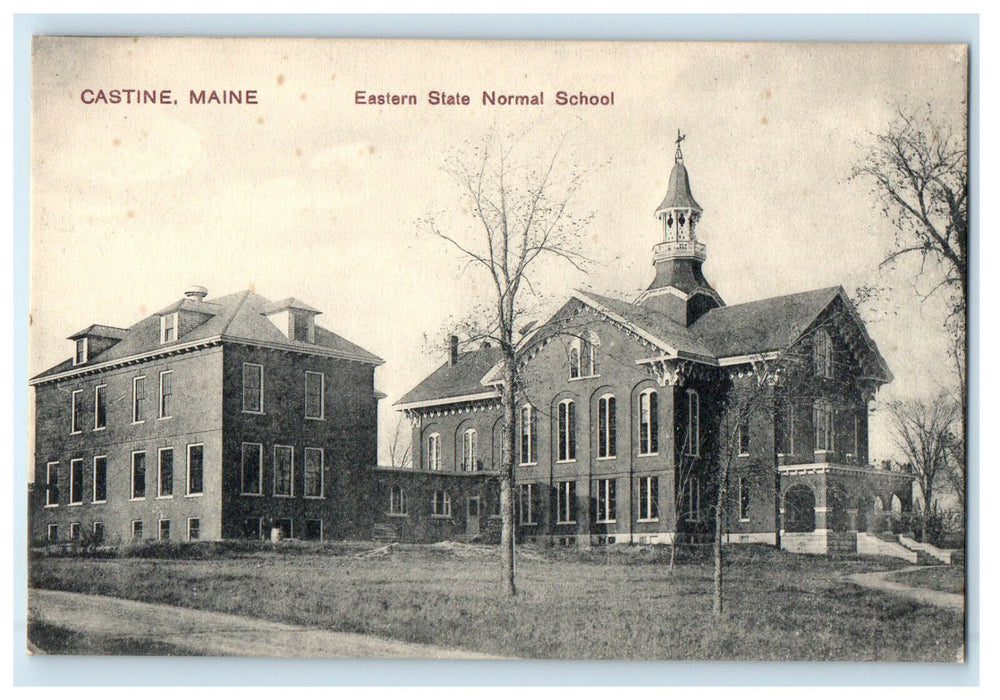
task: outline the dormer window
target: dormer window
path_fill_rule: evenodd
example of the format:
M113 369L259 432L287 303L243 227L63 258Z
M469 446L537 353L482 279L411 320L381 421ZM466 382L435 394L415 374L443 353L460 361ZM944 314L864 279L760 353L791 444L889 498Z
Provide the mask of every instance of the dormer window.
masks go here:
M292 314L292 333L293 339L302 342L314 342L313 325L313 317L309 314Z
M88 338L84 337L76 340L76 348L74 358L74 365L82 364L88 361Z
M172 342L176 341L178 336L178 312L164 315L160 317L161 344Z

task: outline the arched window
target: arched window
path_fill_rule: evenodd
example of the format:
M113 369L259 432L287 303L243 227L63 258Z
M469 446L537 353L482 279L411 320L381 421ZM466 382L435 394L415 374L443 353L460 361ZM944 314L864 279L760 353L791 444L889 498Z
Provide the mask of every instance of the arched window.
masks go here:
M687 392L687 423L685 439L685 454L689 456L698 456L700 445L700 399L697 391L690 389Z
M558 406L558 461L572 461L576 459L576 418L575 403L568 399L561 402Z
M533 408L530 404L526 404L521 408L520 415L520 461L521 465L535 464L537 460L537 423L536 414Z
M824 329L818 329L814 336L814 372L816 376L821 376L829 378L833 378L833 348L831 339L829 333Z
M596 376L596 351L595 347L596 343L596 337L590 340L578 337L572 339L570 346L570 352L569 356L570 364L570 378L576 378Z
M616 456L616 398L611 395L605 395L598 400L598 458L612 458Z
M428 437L427 450L427 465L428 469L436 471L441 469L440 440L440 434L434 433Z
M830 451L834 449L833 430L833 411L831 406L828 401L821 399L814 402L813 419L815 435L815 449Z
M390 514L395 515L404 515L407 513L406 500L406 495L404 489L398 486L391 487L390 496Z
M471 472L479 471L479 466L477 454L477 430L470 428L463 432L462 465L462 471Z
M645 455L652 455L658 453L658 396L656 390L650 389L640 394L639 399L639 453Z

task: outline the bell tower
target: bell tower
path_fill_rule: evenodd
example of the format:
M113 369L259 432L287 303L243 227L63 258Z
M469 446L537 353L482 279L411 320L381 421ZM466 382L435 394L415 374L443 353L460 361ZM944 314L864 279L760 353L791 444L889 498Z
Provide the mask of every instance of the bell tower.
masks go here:
M703 210L692 195L688 174L680 145L686 137L678 131L676 142L675 162L669 178L667 194L655 212L662 234L662 241L653 247L653 262L656 272L653 282L639 298L637 303L669 315L673 320L686 326L691 324L706 311L725 304L704 277L701 267L707 256L705 244L698 241L697 230Z

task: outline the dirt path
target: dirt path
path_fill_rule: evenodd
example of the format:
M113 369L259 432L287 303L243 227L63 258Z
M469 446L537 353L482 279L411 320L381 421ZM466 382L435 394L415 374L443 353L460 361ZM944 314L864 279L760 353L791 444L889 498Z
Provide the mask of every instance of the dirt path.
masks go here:
M868 588L895 593L910 598L919 602L957 610L963 610L965 606L964 596L960 594L948 593L925 588L915 587L886 579L888 576L905 572L925 569L930 567L922 566L914 566L896 570L855 574L845 577L848 581Z
M165 605L145 603L104 596L35 589L29 590L29 620L35 620L86 634L160 641L187 650L196 655L251 657L478 659L497 658L478 653L429 645L402 642L358 634L327 631L233 615Z

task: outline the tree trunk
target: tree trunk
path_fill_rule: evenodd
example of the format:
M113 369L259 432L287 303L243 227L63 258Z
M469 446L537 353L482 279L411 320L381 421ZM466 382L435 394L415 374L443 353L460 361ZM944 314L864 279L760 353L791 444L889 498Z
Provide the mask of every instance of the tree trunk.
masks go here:
M723 591L723 561L722 538L724 521L726 492L728 483L728 459L722 470L717 497L715 520L714 555L714 588L713 615L717 618L722 617L723 607L722 595Z
M503 441L501 473L500 479L502 527L501 538L501 559L504 592L509 596L516 595L515 574L515 514L513 493L514 487L515 413L515 385L516 371L513 347L505 348L504 366L503 370L504 380L501 396L501 403L503 411Z

